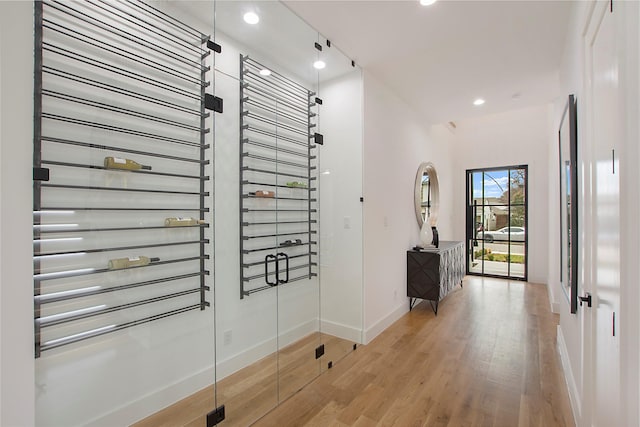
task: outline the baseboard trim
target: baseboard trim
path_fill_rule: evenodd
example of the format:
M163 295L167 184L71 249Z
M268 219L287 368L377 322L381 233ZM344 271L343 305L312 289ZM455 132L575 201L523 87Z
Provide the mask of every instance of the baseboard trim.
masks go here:
M369 328L364 331L363 343L366 344L370 343L371 341L405 314L409 311L409 307L408 300L401 305L400 305L393 310L387 315L380 319L376 322Z
M321 332L341 338L355 343L362 344L362 330L357 328L335 322L328 321L322 319L320 327Z
M558 324L557 329L557 347L560 357L562 365L565 381L568 391L570 403L576 425L577 425L577 420L581 419L581 401L579 392L575 380L568 355L566 344L561 327Z

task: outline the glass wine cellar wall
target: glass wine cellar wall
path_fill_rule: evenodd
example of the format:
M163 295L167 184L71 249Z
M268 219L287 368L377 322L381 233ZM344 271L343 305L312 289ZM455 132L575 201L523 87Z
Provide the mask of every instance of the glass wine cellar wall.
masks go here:
M37 425L145 425L198 423L248 426L339 361L362 341L362 166L361 69L278 1L143 2L139 0L66 2L35 2L34 243L34 306ZM259 22L248 23L247 13L254 13Z

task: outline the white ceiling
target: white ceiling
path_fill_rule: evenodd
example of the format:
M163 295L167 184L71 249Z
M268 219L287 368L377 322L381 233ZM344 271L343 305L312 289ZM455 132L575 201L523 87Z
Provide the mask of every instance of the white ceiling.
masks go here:
M560 96L558 74L572 1L461 1L441 0L431 6L421 6L417 0L377 1L347 1L289 0L284 3L370 73L384 82L430 123L440 123L547 103ZM478 97L487 99L482 107L474 107L471 102Z

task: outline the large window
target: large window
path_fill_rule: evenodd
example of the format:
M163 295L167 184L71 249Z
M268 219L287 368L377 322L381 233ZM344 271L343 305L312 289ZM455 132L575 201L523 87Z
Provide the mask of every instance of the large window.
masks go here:
M527 165L496 168L467 170L467 210L466 215L467 255L467 274L494 276L526 280L527 276Z

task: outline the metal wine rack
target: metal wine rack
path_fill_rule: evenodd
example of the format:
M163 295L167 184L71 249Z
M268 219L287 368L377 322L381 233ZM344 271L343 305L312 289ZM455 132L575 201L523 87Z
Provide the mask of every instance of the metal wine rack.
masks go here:
M41 352L183 313L208 308L206 283L209 240L204 232L210 227L212 203L205 186L212 174L210 160L212 137L206 123L211 114L205 110L210 65L209 36L138 0L124 1L87 0L82 2L35 1L34 158L34 280L35 355L40 358ZM150 166L151 170L118 170L105 167L104 157L125 158ZM165 226L166 217L193 217L194 225L171 227ZM109 269L109 260L121 258L138 260L132 268Z
M316 125L312 122L316 115L312 110L320 100L308 89L248 56L240 55L240 207L240 298L284 284L312 278L317 275L317 238L318 210L317 189L317 145L322 143L322 135L313 132Z

